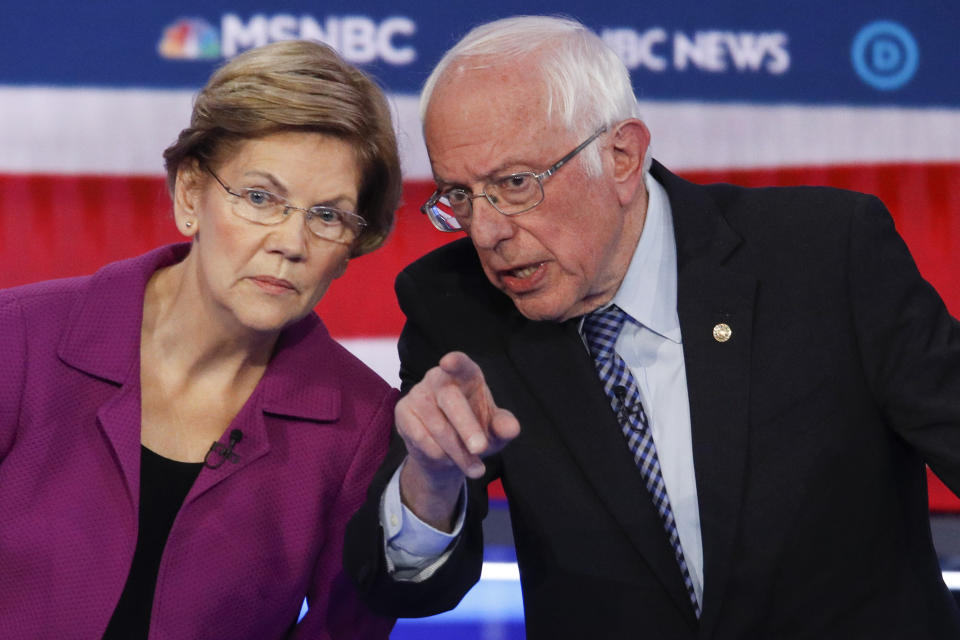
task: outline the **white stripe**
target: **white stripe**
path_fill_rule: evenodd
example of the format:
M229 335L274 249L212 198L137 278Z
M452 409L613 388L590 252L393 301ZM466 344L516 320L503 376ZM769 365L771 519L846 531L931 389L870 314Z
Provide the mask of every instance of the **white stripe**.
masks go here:
M643 101L639 108L653 135L653 155L675 170L797 166L889 162L960 161L960 109L915 109L833 106L724 104ZM163 175L161 152L188 122L194 92L173 90L68 88L0 86L0 172L139 174ZM413 95L392 95L406 179L430 180L431 174L419 126L417 99Z
M482 567L481 580L492 581L519 581L519 572L517 563L503 562L484 562ZM942 573L945 584L951 590L955 591L960 590L960 571L943 571Z
M520 578L517 562L484 562L482 566L481 581L505 581L518 582Z
M960 591L960 571L943 571L942 573L945 584L951 591Z
M649 103L641 105L641 112L652 133L653 156L672 169L746 168L895 162L960 161L960 109L928 109L874 108L842 106L769 106L690 103Z
M162 151L175 140L180 130L188 124L192 102L192 93L183 91L29 88L0 88L0 170L10 172L138 174L163 175Z
M162 152L188 124L195 92L182 90L27 87L0 86L0 171L15 173L82 173L132 175L160 175L164 174ZM415 96L391 96L405 174L414 177L429 178L429 168L420 130Z
M399 356L397 350L397 337L392 337L382 338L357 338L345 339L337 338L338 342L372 369L392 386L398 388L400 384L399 375Z

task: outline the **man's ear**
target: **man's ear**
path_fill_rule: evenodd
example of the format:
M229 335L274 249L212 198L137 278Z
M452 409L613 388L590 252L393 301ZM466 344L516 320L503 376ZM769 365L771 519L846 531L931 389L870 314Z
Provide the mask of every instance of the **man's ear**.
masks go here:
M173 197L175 223L178 229L184 236L191 237L197 233L199 224L199 203L204 181L203 171L198 161L192 157L183 161L178 168Z
M625 206L635 198L638 189L643 190L643 167L645 156L648 150L650 141L650 134L645 124L640 120L632 118L618 123L611 134L613 158L613 174L617 192L621 206Z

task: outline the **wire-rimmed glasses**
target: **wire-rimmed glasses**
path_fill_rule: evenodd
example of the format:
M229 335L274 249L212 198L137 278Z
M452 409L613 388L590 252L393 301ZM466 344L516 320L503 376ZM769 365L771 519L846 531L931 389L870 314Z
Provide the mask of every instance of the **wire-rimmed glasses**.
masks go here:
M235 215L254 224L270 226L278 224L286 220L291 210L303 212L306 227L314 235L323 239L350 245L368 223L357 214L333 207L319 205L306 209L292 205L283 197L261 188L243 188L236 191L232 189L209 167L204 167L227 193L239 199L232 209Z
M473 200L483 196L499 213L510 216L526 212L541 204L545 197L543 183L598 137L608 129L605 124L549 168L541 173L529 172L520 172L502 176L494 177L484 184L483 191L475 195L460 186L442 191L437 190L420 209L426 215L439 231L452 232L463 230L464 224L468 224L473 211Z

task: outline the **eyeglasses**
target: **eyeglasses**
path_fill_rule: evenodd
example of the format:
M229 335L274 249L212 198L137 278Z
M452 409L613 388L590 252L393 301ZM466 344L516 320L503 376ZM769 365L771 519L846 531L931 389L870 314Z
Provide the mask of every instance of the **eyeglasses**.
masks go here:
M545 171L540 173L530 172L521 172L493 178L485 184L482 193L472 194L467 190L459 187L443 191L437 190L421 208L421 212L426 215L437 230L447 232L461 231L469 221L473 211L473 200L483 196L499 213L510 216L526 212L541 204L545 197L543 183L599 136L607 130L607 126L602 126L589 137Z
M204 166L226 192L240 200L231 210L240 218L259 225L276 225L286 220L291 210L303 212L306 226L312 234L323 239L350 245L368 224L360 215L327 206L317 206L306 209L294 206L281 196L260 188L244 188L234 192L211 168Z

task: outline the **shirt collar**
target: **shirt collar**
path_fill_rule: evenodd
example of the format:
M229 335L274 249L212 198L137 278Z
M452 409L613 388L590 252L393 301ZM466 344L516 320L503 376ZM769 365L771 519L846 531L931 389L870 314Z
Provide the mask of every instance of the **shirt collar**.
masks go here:
M680 325L677 310L677 261L672 212L669 199L663 187L647 172L645 178L648 197L646 217L642 233L626 274L612 302L622 309L640 324L659 335L676 343L681 343Z

